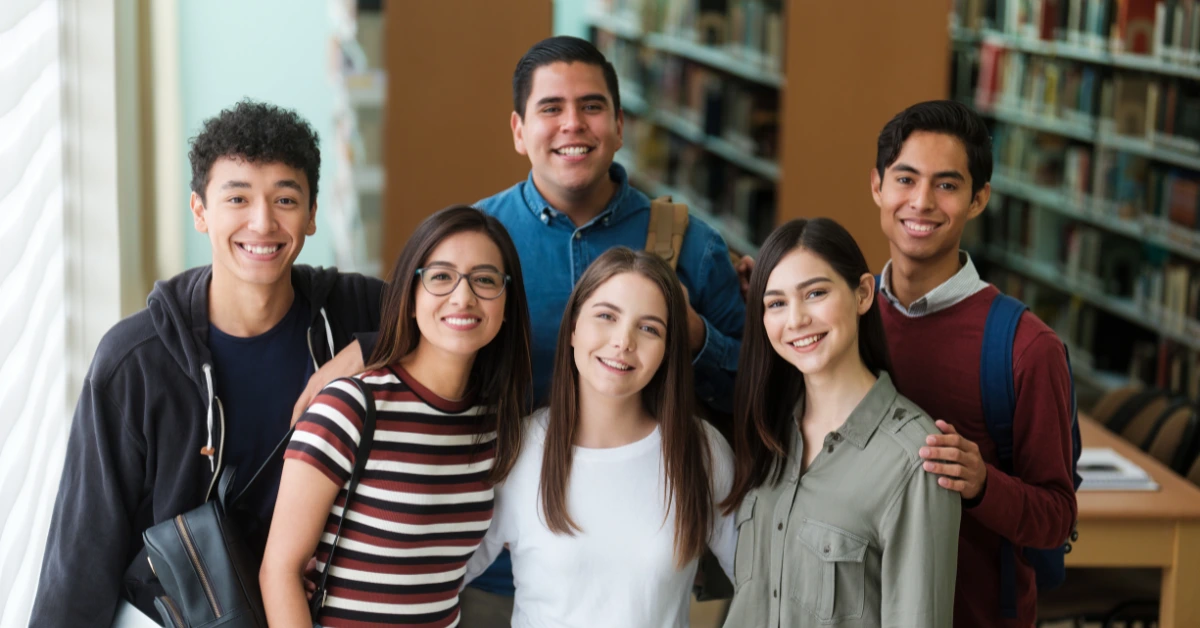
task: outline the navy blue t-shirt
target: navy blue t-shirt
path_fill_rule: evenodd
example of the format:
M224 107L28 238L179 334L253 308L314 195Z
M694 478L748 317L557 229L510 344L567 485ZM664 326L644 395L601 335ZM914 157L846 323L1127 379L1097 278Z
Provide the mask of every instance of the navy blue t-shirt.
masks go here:
M275 327L260 335L247 338L232 336L209 324L209 346L214 362L215 387L224 411L225 423L223 456L225 466L236 466L235 490L241 490L288 431L293 407L314 370L307 339L310 311L309 304L297 294L289 311ZM258 514L264 523L269 521L277 494L282 465L282 457L265 472L269 474L256 484L254 491L246 496L244 503L250 511Z

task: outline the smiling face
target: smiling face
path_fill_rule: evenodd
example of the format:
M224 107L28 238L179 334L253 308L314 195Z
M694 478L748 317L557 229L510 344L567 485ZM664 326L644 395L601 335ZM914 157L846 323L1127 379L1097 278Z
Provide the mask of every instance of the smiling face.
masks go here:
M952 255L956 260L966 222L982 213L990 195L990 185L984 185L978 193L973 194L966 149L960 140L948 134L916 131L907 138L897 158L885 171L881 179L877 170L872 169L872 195L880 211L881 228L889 241L893 259L901 258L914 263L936 263Z
M215 161L210 171L204 201L195 193L190 197L195 229L209 236L212 249L214 279L222 283L232 282L262 286L275 286L290 282L290 268L303 247L306 236L316 233L315 202L310 206L307 177L303 171L277 162L255 163L223 156Z
M497 336L503 322L508 290L493 299L481 299L471 288L470 282L495 282L497 276L502 278L505 272L501 251L488 235L474 230L449 235L432 250L422 265L424 278L416 283L413 313L421 334L418 350L424 352L435 350L444 354L471 358ZM433 285L435 292L441 292L457 279L457 273L475 273L476 277L463 276L449 294L434 295L426 285ZM493 286L477 284L476 289L482 294L489 294Z
M601 67L581 62L553 62L534 71L530 95L525 105L524 116L512 113L511 122L515 149L530 159L535 184L544 197L555 207L565 207L582 199L603 204L611 194L608 172L615 154L622 146L623 116L615 109Z
M626 272L615 275L600 285L582 305L571 338L575 365L578 371L581 398L590 392L605 397L624 398L640 394L662 365L666 349L668 307L664 295L655 283L639 273Z
M871 275L864 275L853 289L824 259L804 248L796 248L783 257L770 273L763 298L763 326L775 352L806 375L818 374L839 366L848 358L858 359L858 337L859 319L871 306Z

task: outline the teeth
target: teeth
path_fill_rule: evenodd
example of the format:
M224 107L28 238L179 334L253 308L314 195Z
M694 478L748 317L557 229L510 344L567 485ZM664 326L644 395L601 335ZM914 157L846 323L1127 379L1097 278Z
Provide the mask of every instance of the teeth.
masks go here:
M473 324L480 322L480 319L474 318L468 318L448 317L445 319L450 325L465 326Z
M587 147L576 146L574 147L567 147L558 149L557 153L567 156L579 156L588 153L591 149Z
M260 246L245 244L242 245L242 247L250 253L258 255L269 255L279 250L283 245Z
M929 232L933 230L937 225L924 225L911 222L904 223L911 229L915 231L922 232Z
M810 336L802 339L793 343L792 342L793 346L800 348L809 346L822 339L826 334L820 334L818 335Z
M620 370L627 371L632 369L632 367L622 364L618 362L611 361L600 357L600 361L608 367Z

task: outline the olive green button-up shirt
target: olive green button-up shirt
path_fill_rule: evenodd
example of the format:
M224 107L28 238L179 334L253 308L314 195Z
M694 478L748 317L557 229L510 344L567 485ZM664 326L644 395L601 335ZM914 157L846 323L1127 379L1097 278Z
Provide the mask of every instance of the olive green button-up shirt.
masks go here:
M924 471L918 453L927 435L939 433L932 420L913 403L898 394L887 373L883 374L841 428L827 435L821 451L802 474L803 438L794 420L790 450L781 480L775 485L765 484L750 492L737 510L738 539L734 565L735 592L724 628L793 628L811 626L951 628L961 503L959 494L937 486L937 476Z

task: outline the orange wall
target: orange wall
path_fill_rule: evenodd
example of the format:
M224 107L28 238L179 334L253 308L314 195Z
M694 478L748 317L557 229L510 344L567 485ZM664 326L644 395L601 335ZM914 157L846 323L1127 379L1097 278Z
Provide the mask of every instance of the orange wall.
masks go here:
M830 216L846 226L858 242L873 270L880 270L888 257L887 242L880 230L877 209L870 196L869 173L874 164L876 139L882 126L895 114L918 101L947 97L949 40L947 29L949 1L860 0L831 2L789 1L785 84L781 125L781 171L778 222L798 217Z
M386 272L418 223L433 212L453 203L472 203L508 187L527 176L529 163L514 151L509 128L512 72L519 58L532 44L551 35L551 0L408 0L390 3L385 15L388 82L384 158L386 172L381 261Z

